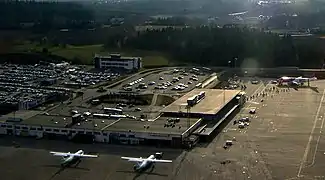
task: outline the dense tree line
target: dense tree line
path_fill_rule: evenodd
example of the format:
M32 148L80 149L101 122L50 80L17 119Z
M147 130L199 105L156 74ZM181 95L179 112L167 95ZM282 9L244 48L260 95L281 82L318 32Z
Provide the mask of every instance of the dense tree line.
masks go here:
M134 48L136 49L162 51L169 53L177 59L182 61L205 65L222 66L227 66L232 65L233 59L237 59L237 65L243 65L263 67L288 66L313 67L320 67L323 62L324 55L322 49L323 48L322 41L315 38L308 38L297 40L289 35L281 37L277 34L267 33L263 31L249 28L226 27L222 28L201 26L197 28L188 28L180 29L170 28L158 30L148 30L144 32L139 32L133 35L122 33L113 37L107 42L106 46L117 48Z
M41 30L60 28L76 28L85 27L89 25L94 19L93 12L87 9L83 6L79 4L66 2L56 3L58 2L45 2L23 1L0 1L0 28L5 29L18 29L22 27L22 24L34 24L32 26Z

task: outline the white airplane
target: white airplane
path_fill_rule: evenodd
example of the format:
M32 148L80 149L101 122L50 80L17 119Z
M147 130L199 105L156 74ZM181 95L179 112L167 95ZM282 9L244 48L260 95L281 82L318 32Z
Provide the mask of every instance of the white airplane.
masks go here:
M94 155L84 154L84 152L83 150L78 150L76 153L72 153L68 152L69 153L63 152L57 152L51 151L50 154L52 154L54 156L58 156L62 157L61 167L62 166L64 166L73 164L82 160L79 159L84 158L97 158L98 156L99 155Z
M129 161L130 162L135 162L134 169L135 171L139 171L144 170L152 166L154 169L154 163L170 163L173 161L169 160L161 160L163 153L155 153L155 155L151 155L147 158L141 158L143 157L138 158L130 157L121 157L121 159L124 159Z
M301 85L306 82L310 81L314 81L317 80L317 77L308 78L300 77L302 76L298 77L290 77L284 76L282 77L277 80L279 84L286 83L294 85Z
M227 15L231 16L238 16L246 14L248 11L245 11L243 12L231 13Z

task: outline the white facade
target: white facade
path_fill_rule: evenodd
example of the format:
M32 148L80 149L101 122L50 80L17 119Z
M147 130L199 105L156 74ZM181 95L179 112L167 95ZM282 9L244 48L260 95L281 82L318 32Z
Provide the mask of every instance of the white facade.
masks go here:
M87 129L80 129L70 128L56 127L36 125L17 124L9 122L0 122L0 134L14 135L19 136L33 136L38 138L42 138L46 133L51 133L59 135L65 135L69 138L71 138L78 133L81 134L85 134L94 135L96 142L109 143L110 139L110 134L118 135L122 139L128 139L132 140L147 139L172 140L173 136L179 138L181 135L171 134L164 134L144 132L127 132L129 131L121 132L113 132L97 130Z
M110 68L124 68L128 70L137 69L143 68L142 67L142 59L139 57L122 57L119 55L101 56L95 55L94 59L95 63L95 68L109 69Z

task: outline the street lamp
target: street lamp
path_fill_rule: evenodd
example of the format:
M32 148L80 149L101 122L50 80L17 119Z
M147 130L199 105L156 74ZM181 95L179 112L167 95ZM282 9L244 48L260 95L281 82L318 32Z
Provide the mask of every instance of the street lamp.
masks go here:
M231 67L231 61L228 61L228 65L230 69Z
M238 58L236 58L238 57L234 58L234 68L236 68L236 66Z

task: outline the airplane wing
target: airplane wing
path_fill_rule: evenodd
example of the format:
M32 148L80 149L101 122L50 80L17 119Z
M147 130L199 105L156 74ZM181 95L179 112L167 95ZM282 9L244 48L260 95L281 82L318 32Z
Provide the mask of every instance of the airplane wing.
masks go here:
M131 162L141 162L145 160L146 159L141 158L127 157L121 157L121 159L123 159L127 160Z
M81 157L96 158L98 157L98 155L94 155L82 154L65 153L66 152L56 152L52 151L49 153L55 156L70 156Z
M52 151L49 153L55 156L67 156L72 155L70 153L62 152L56 152Z
M173 161L171 160L167 160L153 159L148 159L146 160L150 162L161 163L170 163Z
M70 156L80 157L93 158L97 158L98 156L99 155L95 155L83 154L70 154Z

